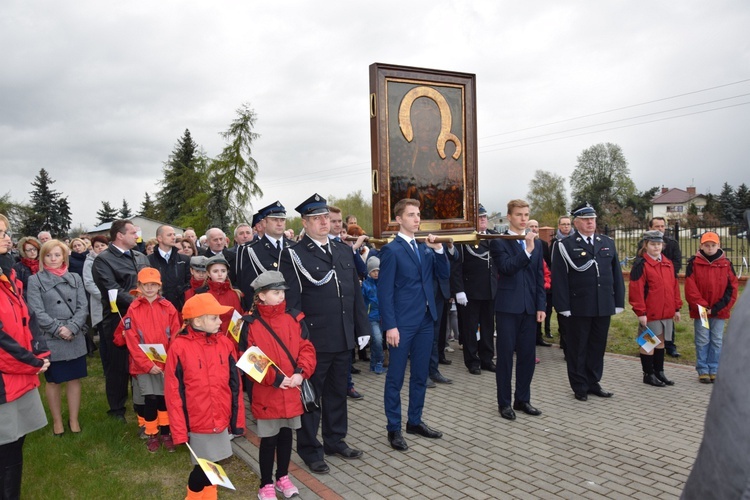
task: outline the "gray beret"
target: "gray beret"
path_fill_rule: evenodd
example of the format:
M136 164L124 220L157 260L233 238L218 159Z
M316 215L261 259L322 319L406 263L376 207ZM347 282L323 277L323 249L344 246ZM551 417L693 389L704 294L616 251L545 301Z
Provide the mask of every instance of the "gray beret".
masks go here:
M289 289L285 281L282 273L278 271L265 271L256 278L251 284L255 294L263 291L272 290L285 290Z
M657 230L649 230L651 231L646 231L643 236L644 241L663 242L663 233Z
M206 265L208 258L204 256L195 256L190 258L190 267L197 270L202 271L206 271Z

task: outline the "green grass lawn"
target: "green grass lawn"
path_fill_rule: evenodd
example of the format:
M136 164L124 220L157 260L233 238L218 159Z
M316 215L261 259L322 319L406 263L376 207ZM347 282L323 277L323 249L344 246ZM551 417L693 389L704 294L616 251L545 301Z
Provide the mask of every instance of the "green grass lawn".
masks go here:
M83 391L80 421L83 433L74 435L67 430L62 438L53 437L50 415L48 427L28 435L24 449L23 498L125 499L144 498L180 499L185 497L187 480L192 468L187 446L178 446L176 453L167 453L163 448L154 454L148 453L144 440L139 439L136 419L133 412L128 410L128 423L124 425L108 417L101 363L97 352L95 357L88 359L89 376L83 380ZM255 496L259 482L252 470L240 458L232 457L221 463L238 492L219 487L221 498L246 498ZM64 420L67 414L66 403L63 396ZM46 406L43 384L39 389Z

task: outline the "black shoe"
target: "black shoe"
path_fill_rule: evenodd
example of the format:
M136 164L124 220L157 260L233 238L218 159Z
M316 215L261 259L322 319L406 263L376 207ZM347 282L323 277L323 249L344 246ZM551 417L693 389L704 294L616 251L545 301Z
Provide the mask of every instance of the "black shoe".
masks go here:
M324 460L312 462L306 464L310 470L312 472L316 474L327 474L330 472L330 468Z
M484 370L492 372L496 372L496 366L494 363L490 363L488 364L483 364L481 367L482 370Z
M678 358L681 357L681 354L675 350L667 352L668 355L674 358Z
M436 387L436 383L430 378L429 377L426 381L426 388L434 388Z
M352 366L351 369L351 373L354 374L359 374L361 373L361 369L355 368L357 367Z
M347 391L347 397L357 400L365 398L364 397L364 396L356 391L356 389L352 388Z
M587 394L577 393L575 395L575 399L581 401L587 401L588 399Z
M675 384L674 381L669 380L665 375L666 374L662 371L654 373L657 379L658 379L666 385L671 386Z
M516 415L514 411L511 406L506 406L502 407L502 406L498 408L502 418L504 418L508 420L514 420L516 419Z
M526 414L534 416L542 415L542 412L534 407L528 402L516 402L512 405L514 410L521 411Z
M113 418L123 424L126 424L127 422L125 416L121 414L115 414L111 413L108 415L112 418Z
M330 456L331 455L339 456L339 457L347 459L357 459L362 457L363 453L361 450L354 449L344 445L344 447L338 450L325 450L325 454Z
M445 358L441 358L443 359L439 359L439 364L447 365L451 365L452 364L452 360L449 360Z
M360 351L359 354L359 359L363 361L370 361L370 359L368 355L364 351Z
M453 384L452 380L447 378L438 372L436 374L430 377L431 380L436 383L441 384Z
M644 374L643 381L646 384L651 385L657 387L664 387L665 383L658 379L655 374L651 373L653 374Z
M470 374L475 375L481 375L481 369L479 368L470 368L469 371Z
M597 388L588 390L588 393L602 398L611 398L613 395L613 393L604 390L600 387Z
M536 345L539 346L550 347L552 344L548 342L547 342L540 337L538 339L537 337Z
M406 432L410 434L417 434L427 438L437 439L442 437L442 432L432 429L422 422L421 424L414 425L407 423L406 428Z
M551 339L555 338L549 333L546 333L545 336L545 338Z
M387 433L389 434L387 435L390 446L394 449L400 451L406 451L408 448L408 446L402 435L401 431L395 431Z

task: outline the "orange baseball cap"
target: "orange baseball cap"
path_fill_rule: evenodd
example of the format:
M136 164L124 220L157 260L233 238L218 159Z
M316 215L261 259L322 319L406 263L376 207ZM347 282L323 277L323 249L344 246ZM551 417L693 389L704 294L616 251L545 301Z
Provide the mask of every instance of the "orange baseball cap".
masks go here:
M219 303L214 296L208 293L202 293L193 296L185 302L182 311L182 315L184 319L190 319L199 317L205 315L221 315L232 310L232 306L224 306Z
M712 242L717 244L718 245L720 244L720 240L718 234L714 232L705 232L701 237L700 243L703 244L708 242Z
M140 270L137 276L138 282L143 283L156 283L161 285L161 279L160 272L155 268L147 267Z

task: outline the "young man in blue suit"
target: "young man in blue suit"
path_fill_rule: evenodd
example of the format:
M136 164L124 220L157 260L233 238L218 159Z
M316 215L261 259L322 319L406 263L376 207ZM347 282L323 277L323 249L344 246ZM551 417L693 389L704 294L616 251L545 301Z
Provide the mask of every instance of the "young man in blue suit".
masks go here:
M442 433L427 426L422 420L422 414L437 312L433 282L434 277L445 279L449 277L450 267L441 243L435 242L435 235L429 235L426 243L418 244L414 238L420 224L419 201L412 199L402 199L395 204L393 213L400 228L396 238L382 248L379 257L381 261L378 289L378 296L382 325L390 351L390 362L385 383L384 399L389 444L396 450L406 451L408 446L401 433L401 390L404 380L407 361L411 363L408 416L405 432L435 439L442 437Z
M497 293L495 299L495 309L497 336L497 359L496 376L499 411L502 417L509 420L516 420L515 409L534 416L542 413L530 404L530 386L535 366L536 324L544 321L546 306L543 267L543 248L535 240L536 234L530 231L523 240L501 239L492 241L491 255L498 271ZM524 235L529 217L529 204L523 200L511 200L508 204L509 229L505 234ZM516 383L513 407L511 407L511 383L514 351L516 355Z

